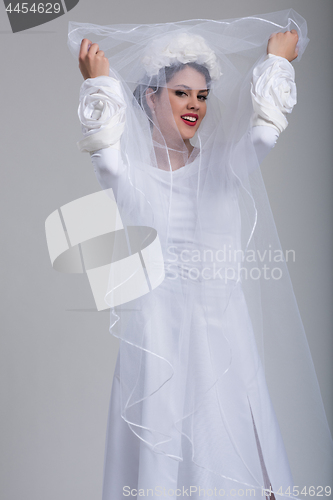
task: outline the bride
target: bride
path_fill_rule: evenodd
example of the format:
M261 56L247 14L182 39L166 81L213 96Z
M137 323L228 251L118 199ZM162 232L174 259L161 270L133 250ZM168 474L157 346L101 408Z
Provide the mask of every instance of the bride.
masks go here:
M274 498L297 497L297 488L318 487L330 460L330 436L300 320L258 167L288 124L287 117L296 102L293 61L306 44L304 33L295 29L275 31L266 19L249 18L231 23L200 22L134 27L102 27L71 24L69 44L79 43L79 66L85 81L81 86L79 113L84 137L78 144L81 151L89 152L98 180L104 189L112 188L123 220L128 226L148 227L157 232L164 263L163 269L148 260L143 246L137 250L149 288L141 297L117 303L111 275L105 299L111 307L111 331L121 339L113 381L105 453L103 500L139 497L265 496ZM325 456L320 472L311 458L313 445ZM309 453L310 470L299 472L300 455ZM102 38L100 44L79 36L86 31ZM158 274L163 276L158 287L153 287L150 278ZM305 395L301 385L308 381L309 392ZM239 36L239 21L247 23ZM134 251L129 242L129 256Z

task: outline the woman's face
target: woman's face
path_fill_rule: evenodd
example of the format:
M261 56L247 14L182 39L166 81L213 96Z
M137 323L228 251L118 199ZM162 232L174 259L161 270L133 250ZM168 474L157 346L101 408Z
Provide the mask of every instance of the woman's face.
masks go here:
M153 97L153 113L154 121L164 137L168 138L173 131L178 131L182 139L186 142L193 137L206 113L206 101L208 94L206 79L204 75L191 67L187 66L182 70L177 72L163 89L158 94Z

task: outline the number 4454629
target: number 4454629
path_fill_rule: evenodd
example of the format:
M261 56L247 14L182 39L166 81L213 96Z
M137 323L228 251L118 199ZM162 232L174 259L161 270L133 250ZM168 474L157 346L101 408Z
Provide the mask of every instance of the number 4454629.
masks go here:
M305 487L301 488L297 486L294 486L292 492L290 487L288 487L286 491L282 492L282 487L279 488L275 493L279 495L285 495L297 497L300 495L309 496L311 497L314 496L318 497L323 496L330 496L331 494L331 488L330 486L322 487L324 486L320 486L314 487L316 486ZM268 493L270 493L268 489Z
M25 2L21 3L17 3L13 8L11 3L6 7L6 11L10 13L29 13L27 12L36 13L59 13L61 9L60 3L33 3L29 9L28 3Z

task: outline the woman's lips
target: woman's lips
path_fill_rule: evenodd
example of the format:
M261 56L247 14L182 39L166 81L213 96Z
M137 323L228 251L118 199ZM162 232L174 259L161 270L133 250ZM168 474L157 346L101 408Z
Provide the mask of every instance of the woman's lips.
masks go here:
M182 115L181 118L183 121L185 123L190 126L195 126L199 117L198 116L197 114L189 113L190 114ZM189 119L186 119L187 118Z

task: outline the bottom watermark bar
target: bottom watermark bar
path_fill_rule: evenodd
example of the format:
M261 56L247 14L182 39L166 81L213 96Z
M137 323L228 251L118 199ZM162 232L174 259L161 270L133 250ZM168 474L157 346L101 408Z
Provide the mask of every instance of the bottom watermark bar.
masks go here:
M151 498L155 497L164 498L177 497L184 498L191 497L214 498L258 497L269 498L274 494L292 498L306 496L331 496L331 486L315 486L303 487L295 486L284 489L280 487L275 490L262 488L261 490L253 488L232 488L228 490L213 488L205 488L198 486L192 486L173 489L160 486L154 488L142 489L136 489L129 486L123 486L123 497Z

